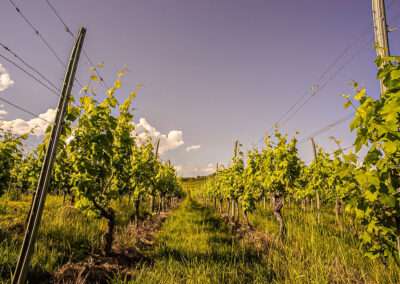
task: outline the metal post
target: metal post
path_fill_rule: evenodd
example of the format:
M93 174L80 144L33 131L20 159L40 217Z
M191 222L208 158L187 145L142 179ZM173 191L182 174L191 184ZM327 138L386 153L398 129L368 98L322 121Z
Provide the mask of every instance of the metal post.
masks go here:
M157 140L155 152L156 160L158 159L159 153L160 139L160 138Z
M316 145L313 137L311 138L310 138L312 145L313 149L314 159L317 160L317 156Z
M63 128L64 118L68 104L82 47L86 32L86 29L82 27L76 40L75 45L72 51L63 84L62 91L58 105L57 112L43 164L40 174L37 187L31 209L20 254L15 271L13 275L12 284L22 284L26 282L27 274L31 258L36 240L45 202L47 190L50 180L56 152L58 140Z
M319 189L317 189L316 194L316 198L317 214L317 218L319 224L320 214L320 198ZM314 157L315 162L318 162L317 158L317 154L316 145L314 139L314 138L309 139L311 140L312 145L313 149Z
M236 159L238 155L239 145L239 141L237 140L235 141L234 152L234 156Z
M386 57L390 55L387 26L386 17L385 0L372 0L372 10L374 29L375 41L375 45L377 56ZM385 88L382 81L380 83L381 95L385 92Z

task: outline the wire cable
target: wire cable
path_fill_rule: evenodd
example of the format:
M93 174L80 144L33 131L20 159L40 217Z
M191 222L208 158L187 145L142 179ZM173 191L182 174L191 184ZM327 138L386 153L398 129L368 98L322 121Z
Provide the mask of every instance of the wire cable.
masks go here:
M17 12L32 29L33 29L35 33L47 47L56 58L63 67L66 67L66 63L62 60L55 50L50 44L43 36L40 32L32 23L22 12L20 8L17 6L13 0L9 0L9 1L16 10Z
M311 94L290 116L286 118L284 122L280 124L281 126L285 124L297 114L314 96L318 92L319 92L345 68L345 66L353 60L364 50L365 46L363 46L355 52L343 65L332 74L324 84L319 87L316 92ZM349 120L354 116L354 112L334 122L322 128L315 132L311 135L299 141L299 144L301 144L313 137L315 137L327 131L332 128ZM335 65L338 60L346 54L348 50L350 50L352 46L348 46L337 58L331 66ZM298 103L297 100L295 103L285 114L289 113ZM400 17L400 14L396 14L393 18L393 21ZM394 5L395 1L393 0L388 6L388 8ZM369 41L365 43L373 43L374 39L373 38L368 40ZM323 78L328 72L324 72L319 78ZM300 98L302 99L305 97L304 95ZM327 70L332 69L330 66ZM360 39L364 37L364 34L360 38ZM368 32L366 30L363 34Z
M8 0L25 22L35 33L46 46L49 50L54 56L61 65L65 68L67 67L66 63L63 61L56 51L49 42L42 34L36 26L32 23L15 3L13 0ZM75 80L82 89L83 86L77 78L75 78Z
M75 38L75 37L70 28L66 23L66 22L62 17L61 15L57 10L51 3L49 0L46 0L46 2L49 7L64 27L65 31L72 37ZM85 49L83 49L83 54L86 59L91 67L93 67L96 74L101 82L102 82L106 89L108 89L108 85L105 81L103 77L101 75L93 62L89 56Z
M5 56L1 54L0 53L0 58L2 58L8 62L13 65L28 76L34 80L42 86L51 92L51 94L56 95L54 96L60 97L60 93L61 93L60 89L56 87L54 83L53 83L39 71L24 60L23 59L24 64L25 64L34 70L43 77L43 79L51 84L56 90L53 89L47 85L46 84L24 68L19 65L19 64ZM18 59L22 60L22 58L14 52L9 49L8 49L12 55L16 54L15 55ZM73 102L72 104L75 106L78 106ZM77 97L72 93L70 94L75 97Z
M285 124L295 116L316 94L326 87L326 85L338 75L345 67L349 63L366 47L363 44L362 48L358 49L352 56L329 77L326 81L319 85L315 85L319 88L313 91L310 95L307 91L289 107L279 118L267 131L268 134L275 126L281 126ZM316 82L321 82L332 69L347 55L349 51L361 41L370 31L371 27L367 27L356 40L346 46L343 50L333 61L321 74L318 78ZM329 129L350 119L350 114L343 122L342 120L343 118L334 123L329 124ZM292 112L305 98L306 100L295 110L296 111L284 120L284 118ZM392 0L387 7L389 8L393 6L396 2L396 0ZM400 18L400 14L396 14L391 21L394 21ZM264 136L257 141L257 145L263 142ZM325 132L324 127L317 132ZM369 39L368 42L373 42L373 40ZM309 136L306 140L313 136ZM285 122L281 123L282 119ZM318 136L320 133L317 133Z
M345 65L352 61L356 57L354 53L351 58L351 59L346 61L345 64L340 67L335 71L334 75L332 75L325 81L323 80L326 76L348 53L351 49L361 41L366 36L369 31L368 30L364 30L361 35L354 41L346 46L339 55L335 57L332 63L331 62L320 75L317 80L317 84L312 87L317 86L317 90L312 90L311 94L307 91L288 108L279 118L274 124L280 126L284 124L292 118L287 118L284 120L284 118L288 115L305 99L307 101L302 103L301 108L315 95L319 92L332 80L336 77L338 73L344 69ZM357 54L366 47L364 45L361 50L358 50L356 54ZM298 110L295 111L296 115L299 110ZM272 126L268 131L269 131L274 127ZM282 120L285 122L281 123Z
M342 151L346 151L355 147L354 145L350 145L345 147L340 147L340 148L331 152L326 153L329 155L335 154L334 153L339 150Z
M3 98L4 97L0 97L0 101L1 101L25 113L30 115L35 118L38 118L46 122L46 123L53 124L53 123L41 117L37 114L28 110L27 109L16 104Z
M368 47L368 45L364 45L359 49L347 60L329 77L328 78L323 84L318 86L316 90L309 95L305 101L280 124L280 126L283 126L295 116L303 107L319 93L333 80L334 80L341 71L352 61L366 49L364 48ZM374 41L370 39L368 39L368 43Z
M313 92L307 99L290 117L285 119L283 123L280 122L302 101L306 98L308 94L307 92L297 100L296 100L294 104L290 106L288 110L281 115L280 117L274 124L278 125L283 125L287 123L294 115L298 113L303 106L308 103L311 98L328 84L328 82L335 78L339 72L343 70L346 64L350 63L365 47L363 47L357 51L355 55L354 53L348 61L337 70L335 71L334 75L330 76L326 82L322 84L322 87L319 87L316 92ZM351 49L361 41L365 36L369 34L371 27L366 27L358 38L351 43L346 46L343 50L333 61L321 74L318 78L317 82L321 82L324 77L339 63L341 59L345 57ZM387 8L392 7L397 1L393 0L388 4ZM393 21L400 17L400 14L396 14L393 18ZM373 39L372 39L367 42L373 42ZM272 126L268 131L269 131L274 127Z
M15 57L17 59L27 67L38 75L52 87L60 93L60 89L52 82L38 70L34 67L28 63L23 59L16 53L7 46L0 42L0 46Z
M280 126L284 125L290 120L313 98L315 94L319 92L343 70L347 64L348 64L352 61L367 47L368 47L367 43L372 43L374 42L374 38L369 38L369 40L364 43L362 47L357 50L351 57L330 76L320 87L318 87L317 91L313 93L301 104L299 108L281 123ZM346 52L342 52L340 56L336 58L338 59L347 52L347 50L351 50L349 45L346 49ZM396 20L400 18L400 14L396 14L393 18L392 21ZM357 41L357 42L363 38L365 37L365 33L369 31L367 29ZM290 112L292 109L293 111L294 106L298 104L297 100L296 103L291 107L290 111L287 111L285 114ZM394 0L388 5L388 9L389 8L394 5L395 1ZM321 77L325 76L325 72L324 74L320 76ZM333 62L337 62L340 60L336 60ZM332 69L329 66L328 69ZM351 46L354 46L354 44L352 45ZM300 98L304 98L304 95L303 97Z
M299 140L298 144L300 145L300 144L304 143L308 140L317 136L349 120L353 118L354 117L354 113L351 113L347 115L334 122L331 123L321 128L304 138Z
M58 97L60 96L59 92L58 92L47 85L46 84L31 73L19 65L19 64L12 60L1 54L0 53L0 57L16 67L28 76L44 87L52 93Z
M55 8L50 2L49 0L46 0L47 4L53 12L58 19L63 25L65 29L65 31L73 37L75 37L71 30L61 16Z

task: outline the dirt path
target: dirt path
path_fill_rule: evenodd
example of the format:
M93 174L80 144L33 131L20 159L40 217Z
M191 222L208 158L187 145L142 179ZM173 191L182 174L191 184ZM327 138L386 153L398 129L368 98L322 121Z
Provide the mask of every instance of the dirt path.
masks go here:
M167 219L163 225L154 245L147 253L154 263L141 265L134 273L134 279L130 283L238 283L269 283L273 278L273 273L267 264L262 259L262 253L256 251L253 245L234 236L226 224L209 210L188 199ZM117 281L117 283L128 283L128 281Z

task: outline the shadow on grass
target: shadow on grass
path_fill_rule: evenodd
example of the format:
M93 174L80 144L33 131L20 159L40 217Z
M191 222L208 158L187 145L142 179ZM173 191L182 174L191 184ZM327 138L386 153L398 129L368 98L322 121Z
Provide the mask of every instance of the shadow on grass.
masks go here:
M184 204L183 212L180 212L185 220L191 223L196 227L201 228L200 230L206 237L207 245L209 249L206 252L193 250L193 246L189 249L181 248L179 243L175 247L176 239L175 233L185 239L186 235L183 228L181 233L174 230L174 234L167 234L161 238L160 246L154 258L161 260L172 261L178 262L178 266L184 266L190 264L198 265L207 264L207 266L216 267L216 271L223 273L224 268L228 267L232 270L237 271L241 281L245 281L245 283L252 283L255 279L255 275L254 271L257 270L258 276L262 278L266 283L272 282L276 277L275 273L263 257L261 253L252 247L241 242L232 234L230 228L222 219L217 217L211 209L202 206L196 202L189 200L187 204ZM188 233L196 234L197 231ZM168 244L172 240L172 245ZM196 244L192 245L196 248Z
M358 240L354 234L355 229L348 226L341 229L336 223L335 219L326 211L321 211L321 220L319 224L317 223L316 218L317 212L309 211L304 211L300 208L286 208L283 212L284 221L288 227L295 227L296 230L303 231L307 234L309 234L311 229L319 238L323 239L327 237L337 238L343 240L346 245L353 246L358 246ZM257 215L261 218L265 218L266 222L274 224L274 225L278 231L278 225L272 213L269 209L258 209L254 215L255 216ZM302 233L296 232L294 236L305 235ZM261 223L259 227L262 229L265 225ZM303 227L298 225L303 223Z

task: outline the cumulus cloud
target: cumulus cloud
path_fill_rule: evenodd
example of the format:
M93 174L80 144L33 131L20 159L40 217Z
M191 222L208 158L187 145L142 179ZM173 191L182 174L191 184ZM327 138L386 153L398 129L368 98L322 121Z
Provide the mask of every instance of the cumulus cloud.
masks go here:
M210 163L205 167L203 169L202 167L201 171L206 174L210 174L214 172L215 172L216 168L216 166L214 164Z
M216 165L212 163L210 163L205 166L193 166L185 165L187 166L176 165L175 168L180 176L187 176L185 177L194 176L204 176L212 174L216 171Z
M201 145L194 145L190 146L186 148L186 152L188 152L200 149L201 147Z
M7 111L0 109L0 118L1 118L8 113Z
M0 92L5 90L14 84L14 83L13 79L12 81L9 74L4 67L0 64Z
M168 151L178 148L184 144L182 131L178 130L172 130L167 133L169 134L162 134L154 127L144 118L140 118L139 122L135 126L135 130L134 134L138 139L138 143L143 143L150 138L155 144L158 139L160 140L159 151L160 154L164 154Z
M147 139L151 139L155 144L158 139L160 140L159 153L163 154L171 150L178 148L184 144L182 131L176 130L172 130L165 134L160 133L157 129L150 124L145 118L141 118L137 124L135 124L135 132L132 134L138 138L138 143L144 143ZM22 135L28 133L37 136L43 136L49 124L49 123L54 121L56 114L56 109L49 109L44 113L40 114L39 117L28 120L18 118L13 120L0 120L0 128L6 131L9 131L17 135ZM8 113L4 110L0 109L0 118ZM73 139L73 136L68 138L67 144Z
M0 127L4 130L9 131L17 135L21 135L29 133L36 136L43 136L46 130L49 125L49 122L53 122L55 118L56 113L56 109L49 109L44 113L40 114L39 117L28 120L24 120L19 118L12 120L7 121L5 120L0 120Z
M183 166L179 165L175 165L174 167L178 175L182 175L183 171Z

